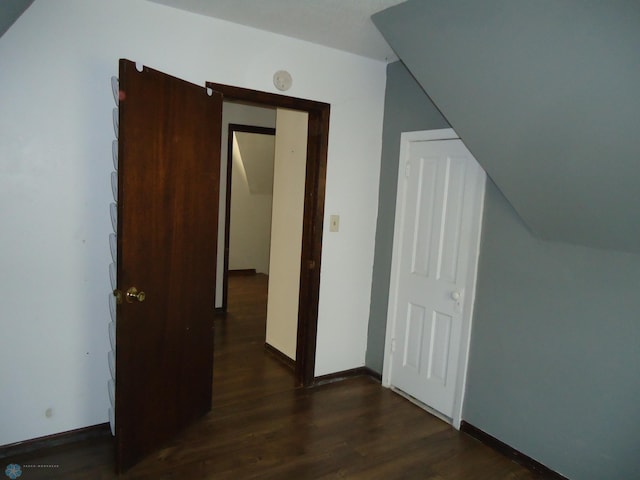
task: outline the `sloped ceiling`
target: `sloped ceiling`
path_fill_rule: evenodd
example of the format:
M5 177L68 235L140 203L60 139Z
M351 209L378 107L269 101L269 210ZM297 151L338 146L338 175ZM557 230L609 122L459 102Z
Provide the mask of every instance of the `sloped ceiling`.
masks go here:
M251 194L269 195L273 194L274 165L275 135L263 134L244 132L234 132L235 147L234 152L234 161L241 163L244 170L244 174L249 190Z
M640 2L617 0L535 0L410 0L372 16L373 20L389 43L508 199L533 233L544 239L640 253Z
M405 0L148 0L153 2L196 13L201 14L319 44L363 56L380 60L395 61L397 58L378 30L374 27L370 17L374 13L399 3Z
M0 38L11 26L33 2L33 0L3 0L0 5Z

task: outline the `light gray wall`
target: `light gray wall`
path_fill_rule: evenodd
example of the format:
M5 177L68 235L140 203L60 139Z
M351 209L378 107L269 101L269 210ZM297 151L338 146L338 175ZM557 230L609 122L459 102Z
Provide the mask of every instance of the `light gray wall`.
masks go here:
M640 407L640 296L638 292L640 273L640 256L543 241L534 238L513 209L492 182L488 180L485 202L484 219L466 396L463 419L573 480L640 479Z
M530 228L541 238L623 251L640 252L640 172L638 130L640 123L640 61L640 2L629 0L409 0L373 16L373 20L399 56Z
M33 0L4 0L0 5L0 38L11 26L33 2Z
M428 97L401 62L395 62L387 66L387 84L385 96L385 111L379 193L378 212L372 286L371 304L366 357L366 366L378 373L382 372L391 263L400 143L401 132L446 128L450 127L447 122L434 106Z
M573 480L637 479L640 454L640 407L640 296L637 291L640 277L640 256L543 241L535 238L490 179L487 185L475 310L473 321L467 390L463 419ZM367 357L367 366L380 373L382 367L391 257L400 132L446 126L400 62L388 66L379 208Z

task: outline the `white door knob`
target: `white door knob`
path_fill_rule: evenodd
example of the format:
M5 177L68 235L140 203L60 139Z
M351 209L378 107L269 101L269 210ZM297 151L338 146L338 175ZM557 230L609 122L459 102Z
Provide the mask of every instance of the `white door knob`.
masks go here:
M459 300L461 296L460 292L456 291L455 291L451 293L451 299L455 300L455 301Z

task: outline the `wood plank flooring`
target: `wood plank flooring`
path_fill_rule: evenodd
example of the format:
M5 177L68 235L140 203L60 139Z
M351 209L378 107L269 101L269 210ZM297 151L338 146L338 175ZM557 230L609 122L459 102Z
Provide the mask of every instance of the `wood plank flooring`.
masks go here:
M331 479L528 480L541 478L436 418L367 377L353 378L308 389L294 389L293 371L264 351L267 276L231 277L229 287L229 312L226 317L218 319L216 327L212 412L184 432L163 450L143 461L120 478L128 479ZM23 479L115 479L111 438L102 438L50 449L3 460L0 464L3 472L7 463L23 464ZM28 465L54 465L58 467L28 467Z

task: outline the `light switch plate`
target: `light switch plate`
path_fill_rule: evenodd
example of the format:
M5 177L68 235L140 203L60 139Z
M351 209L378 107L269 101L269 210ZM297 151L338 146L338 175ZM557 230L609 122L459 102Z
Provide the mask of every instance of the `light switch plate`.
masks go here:
M330 218L330 229L329 227L330 232L338 232L339 230L340 219L339 215L331 215Z

